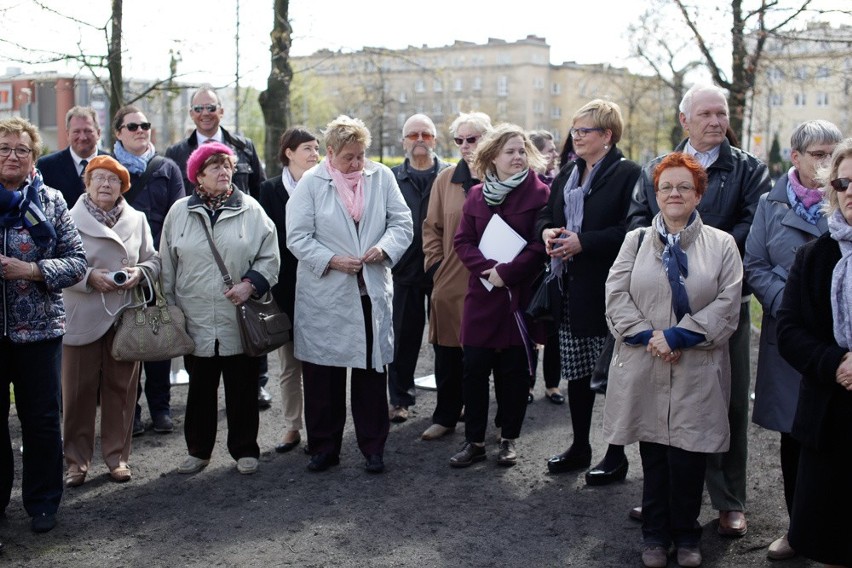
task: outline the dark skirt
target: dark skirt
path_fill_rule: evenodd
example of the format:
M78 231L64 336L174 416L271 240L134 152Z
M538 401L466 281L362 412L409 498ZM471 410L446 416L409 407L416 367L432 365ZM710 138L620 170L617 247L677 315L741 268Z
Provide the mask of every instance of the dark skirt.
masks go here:
M562 316L558 331L562 378L570 381L591 376L593 370L605 343L606 336L577 337L571 333L569 305L567 296L569 287L565 286L563 296L563 305Z

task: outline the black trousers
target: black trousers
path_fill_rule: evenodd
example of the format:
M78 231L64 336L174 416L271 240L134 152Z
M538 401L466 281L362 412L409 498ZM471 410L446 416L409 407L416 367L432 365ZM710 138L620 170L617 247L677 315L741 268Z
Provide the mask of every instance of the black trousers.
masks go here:
M642 528L644 544L667 547L673 543L677 546L695 547L700 542L702 529L697 519L700 514L707 454L688 451L670 446L647 442L639 442L644 476L642 509L643 523Z
M240 354L232 356L199 357L191 355L185 356L185 365L189 375L189 382L184 429L189 454L200 459L209 459L215 444L218 424L218 391L220 375L224 383L227 424L228 428L227 445L230 455L236 460L245 457L260 457L258 442L259 414L257 399L257 382L259 359Z
M464 350L460 347L449 347L434 344L434 370L436 379L437 391L436 406L432 417L433 423L448 427L455 427L460 416L463 406Z
M429 310L430 287L413 286L394 283L393 309L394 355L393 361L388 365L388 386L391 405L409 407L415 404L415 394L414 375L423 337L423 332L426 322L426 316Z
M788 515L792 515L792 510L801 450L801 444L791 436L791 434L781 432L780 456L781 466L784 489L785 502L788 510Z
M57 513L63 491L63 453L60 423L60 406L62 337L42 341L16 344L6 338L0 339L0 430L0 512L4 511L10 501L14 475L14 453L9 432L10 384L14 386L16 411L20 422L24 451L22 455L22 501L28 516Z
M495 377L495 387L503 439L515 439L519 437L527 406L527 399L529 384L529 370L526 349L522 346L499 349L464 346L464 364L463 397L465 412L465 428L467 441L473 443L484 443L490 398L489 378L493 370Z

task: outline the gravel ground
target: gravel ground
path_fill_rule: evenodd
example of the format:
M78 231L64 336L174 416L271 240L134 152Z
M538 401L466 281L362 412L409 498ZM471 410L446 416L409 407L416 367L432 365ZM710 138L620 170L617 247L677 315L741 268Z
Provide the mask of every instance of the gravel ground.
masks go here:
M544 461L567 446L571 430L567 406L556 406L545 399L543 383L539 379L518 445L519 465L509 469L496 466L496 432L488 432L488 460L459 471L448 467L447 461L463 441L463 427L441 441L423 442L418 436L430 424L435 392L420 390L411 418L404 424L392 426L384 457L388 468L383 476L365 473L349 418L340 466L316 475L305 470L308 459L300 449L280 456L272 450L282 434L277 384L273 385L274 407L261 413L259 472L252 476L240 476L224 447L224 410L220 410L221 433L209 467L195 476L177 475L176 468L186 453L182 432L186 386L173 387L172 396L176 433L161 436L150 431L135 440L131 460L133 480L125 484L111 483L106 467L98 460L83 487L66 490L55 530L43 535L32 534L20 500L20 456L15 489L5 520L0 521L0 541L6 544L0 562L10 566L293 566L305 567L560 566L606 567L640 566L640 525L627 518L629 507L640 504L642 479L637 445L627 448L631 467L626 482L596 489L585 486L582 474L548 475ZM783 503L778 434L750 426L748 534L742 539L723 539L716 534L717 521L706 494L702 511L704 566L815 566L801 558L776 564L765 559L766 546L786 530L787 516ZM606 447L600 436L603 398L598 396L593 425L594 462ZM432 372L431 349L424 345L418 373ZM19 424L12 408L12 437L20 444Z

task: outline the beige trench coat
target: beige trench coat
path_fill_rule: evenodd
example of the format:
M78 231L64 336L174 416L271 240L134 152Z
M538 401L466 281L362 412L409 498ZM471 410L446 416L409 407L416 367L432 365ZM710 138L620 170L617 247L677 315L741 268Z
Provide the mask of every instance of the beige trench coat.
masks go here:
M657 443L694 452L711 453L726 451L729 446L728 406L730 398L730 370L728 340L737 324L740 307L743 267L734 239L728 234L703 224L699 217L681 233L681 246L687 255L689 273L685 281L691 312L677 323L671 305L671 290L662 263L663 244L653 227L634 230L629 233L610 271L606 285L606 312L609 328L617 340L611 363L604 415L604 436L609 443L623 445L641 441ZM675 365L649 355L644 345L630 346L622 340L645 330L670 328L676 326L705 335L706 341L684 351ZM639 231L647 231L639 247Z
M462 209L466 196L462 185L451 182L458 166L452 166L441 171L435 180L431 193L427 214L422 227L425 270L428 274L435 264L441 262L433 277L433 288L430 301L429 338L430 343L448 347L460 347L460 331L463 306L469 280L469 272L459 259L455 251L453 241L462 216Z

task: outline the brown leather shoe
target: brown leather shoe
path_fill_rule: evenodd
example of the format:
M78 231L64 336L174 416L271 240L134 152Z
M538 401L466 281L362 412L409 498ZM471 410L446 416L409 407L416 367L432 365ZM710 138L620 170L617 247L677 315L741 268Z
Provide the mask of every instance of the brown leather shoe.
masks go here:
M421 435L421 439L427 441L436 440L455 431L455 427L448 427L435 423L428 427Z
M628 513L628 517L634 521L643 522L642 509L641 505L630 509Z
M796 552L790 545L786 534L771 543L768 548L767 557L772 560L784 560L792 558L796 556Z
M391 422L396 423L402 423L406 421L409 417L409 412L407 407L401 406L393 406L390 410L389 414L389 418Z
M697 546L693 547L678 547L677 552L677 561L679 566L683 568L696 568L700 566L703 559L699 548Z
M646 568L665 568L668 563L668 558L667 549L658 545L645 545L641 556L643 564Z
M718 534L730 537L743 537L747 532L747 522L743 511L719 511L719 518Z

